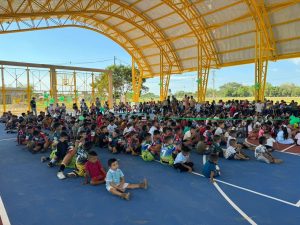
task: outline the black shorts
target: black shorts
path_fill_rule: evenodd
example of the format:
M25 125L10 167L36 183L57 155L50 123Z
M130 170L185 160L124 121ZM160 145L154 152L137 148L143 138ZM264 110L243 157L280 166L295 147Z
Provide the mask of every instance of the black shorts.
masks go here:
M230 160L235 159L235 157L236 153L232 154L226 159Z

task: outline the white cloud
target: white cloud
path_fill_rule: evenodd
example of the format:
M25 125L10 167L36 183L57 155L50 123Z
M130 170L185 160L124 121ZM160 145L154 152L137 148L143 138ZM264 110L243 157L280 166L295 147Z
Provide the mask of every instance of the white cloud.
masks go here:
M291 62L297 65L300 65L300 58L293 58L295 59L290 59Z

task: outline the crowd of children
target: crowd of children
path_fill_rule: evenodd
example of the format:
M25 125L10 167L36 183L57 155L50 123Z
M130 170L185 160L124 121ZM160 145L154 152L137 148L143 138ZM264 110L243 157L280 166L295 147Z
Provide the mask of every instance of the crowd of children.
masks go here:
M264 107L246 102L233 101L229 103L209 104L202 105L198 110L192 100L184 99L180 107L168 99L166 103L158 103L155 107L160 104L164 104L160 111L149 112L146 104L142 104L142 114L130 114L120 115L109 112L103 114L98 110L85 110L84 113L72 115L67 113L67 110L56 112L55 116L43 113L36 116L29 112L18 117L6 112L1 119L6 125L7 130L16 130L18 144L25 145L31 153L44 152L50 155L41 157L42 162L47 162L49 167L58 166L57 176L60 180L69 177L85 177L84 183L94 185L105 183L108 191L125 199L129 199L130 195L125 189L147 188L148 184L147 179L138 184L130 184L125 182L124 175L119 168L118 161L113 158L108 161L108 170L105 170L93 147L106 148L113 154L123 153L135 156L140 155L144 161L158 160L162 163L169 165L181 172L191 172L195 169L189 153L193 150L208 157L203 166L203 174L214 182L214 177L221 175L218 163L219 156L229 160L249 160L250 158L242 149L252 148L245 142L245 138L258 139L259 145L254 150L254 156L257 160L268 163L280 163L281 160L274 158L271 153L282 140L289 144L299 141L298 128L288 125L288 119L291 112L281 108L280 120L274 118L279 112L270 113L271 107L267 116L263 114ZM65 174L65 167L73 168L72 172Z

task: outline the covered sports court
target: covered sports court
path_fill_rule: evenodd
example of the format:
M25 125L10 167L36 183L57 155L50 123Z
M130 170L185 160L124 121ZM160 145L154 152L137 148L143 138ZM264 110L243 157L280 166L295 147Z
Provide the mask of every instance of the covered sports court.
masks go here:
M138 182L145 177L149 179L149 190L135 190L131 202L123 201L109 194L104 185L96 187L82 185L82 179L68 179L61 181L56 178L56 168L49 168L40 162L41 154L31 155L15 143L15 134L6 134L0 125L0 217L0 225L62 224L66 225L121 224L178 224L182 225L219 224L300 224L299 153L287 148L274 154L285 161L282 166L262 164L254 160L243 162L220 160L220 165L223 169L221 179L214 184L202 176L202 156L193 153L192 158L196 165L196 171L191 174L180 173L172 168L156 162L145 163L138 157L132 157L125 155L116 155L127 178L130 182ZM210 69L251 63L255 69L254 79L256 100L264 100L264 94L269 61L300 57L300 2L295 0L122 0L9 0L0 2L0 34L69 27L74 27L92 30L113 40L125 49L132 56L132 79L134 94L134 102L138 102L143 78L160 77L160 100L167 99L171 76L197 70L198 101L204 103ZM103 165L112 155L105 149L98 149ZM2 95L5 95L5 75L1 72ZM57 87L57 78L51 80L51 87ZM51 96L58 102L56 92L52 90ZM249 155L253 156L253 152L249 151Z
M208 224L295 224L299 224L300 218L300 193L297 187L300 185L300 181L298 172L300 168L300 155L276 152L274 155L284 160L284 165L270 165L254 160L253 151L247 152L253 160L244 162L221 159L219 164L222 169L222 175L215 185L201 175L202 167L202 156L192 153L192 159L196 165L195 172L191 174L181 173L170 167L157 162L145 162L139 157L133 157L129 155L113 155L106 149L95 149L98 153L104 166L109 158L116 157L119 161L127 180L133 182L138 182L146 177L149 181L149 189L132 191L132 199L128 202L108 193L104 185L97 186L83 185L83 178L60 180L56 178L57 167L49 168L40 162L41 154L31 155L20 146L16 146L14 134L5 134L1 125L0 138L0 162L1 166L0 175L0 190L1 194L0 211L3 225L10 224L5 222L8 214L11 225L31 225L40 224L51 225L56 224L75 225L117 224L185 224L189 225Z

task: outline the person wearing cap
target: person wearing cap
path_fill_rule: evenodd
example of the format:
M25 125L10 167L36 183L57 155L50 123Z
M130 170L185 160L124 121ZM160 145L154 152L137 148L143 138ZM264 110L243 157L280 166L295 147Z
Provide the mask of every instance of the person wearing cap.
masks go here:
M34 96L30 102L31 112L36 116L37 116L36 103L35 97Z

